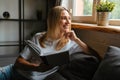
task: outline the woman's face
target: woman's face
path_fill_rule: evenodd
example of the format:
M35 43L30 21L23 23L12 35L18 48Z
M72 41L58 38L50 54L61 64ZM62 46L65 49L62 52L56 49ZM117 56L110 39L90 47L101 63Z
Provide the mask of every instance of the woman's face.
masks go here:
M63 34L63 32L67 32L70 31L71 23L71 17L69 13L65 10L61 12L60 25L60 30Z

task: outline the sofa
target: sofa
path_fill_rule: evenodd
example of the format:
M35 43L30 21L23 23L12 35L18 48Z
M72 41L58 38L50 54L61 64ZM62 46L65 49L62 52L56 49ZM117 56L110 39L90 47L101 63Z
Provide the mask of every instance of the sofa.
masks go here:
M115 46L109 46L103 58L102 58L98 55L96 51L90 48L91 54L86 54L83 52L77 52L71 55L70 60L71 58L71 62L69 64L63 65L62 65L57 73L57 76L56 73L47 77L45 80L120 80L120 48Z
M95 51L94 53L94 50L92 50L92 54L91 55L87 55L83 53L78 52L73 55L72 54L72 59L70 64L65 66L63 66L63 68L59 70L60 77L61 76L65 78L63 79L56 79L59 80L120 80L120 48L115 46L109 46L103 58L101 59L98 54L97 56ZM55 79L51 79L50 75L46 80L53 80Z
M105 54L103 59L99 65L99 66L96 71L94 75L92 80L120 80L120 48L118 47L113 46L109 46L106 53Z

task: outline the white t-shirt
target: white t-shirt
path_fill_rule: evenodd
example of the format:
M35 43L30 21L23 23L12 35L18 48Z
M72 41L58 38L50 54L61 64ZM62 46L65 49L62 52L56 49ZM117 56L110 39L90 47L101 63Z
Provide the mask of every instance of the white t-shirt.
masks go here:
M69 50L69 54L71 54L77 52L81 52L82 50L79 45L74 42L75 41L69 40L68 42L63 48L58 51L55 50L55 46L58 41L59 40L53 41L52 45L51 42L49 45L49 42L46 42L45 48L42 48L39 43L39 40L41 36L44 36L42 35L46 32L40 32L42 33L37 33L34 37L33 35L32 41L40 48L41 52L41 56L45 55L49 55L50 54L62 52L68 50ZM16 70L22 75L31 80L42 80L47 76L57 71L59 67L57 66L47 71L44 72L30 71L17 70L19 69ZM26 46L22 52L20 54L23 58L33 63L35 63L40 64L41 60L39 56L35 55L30 49L30 48Z

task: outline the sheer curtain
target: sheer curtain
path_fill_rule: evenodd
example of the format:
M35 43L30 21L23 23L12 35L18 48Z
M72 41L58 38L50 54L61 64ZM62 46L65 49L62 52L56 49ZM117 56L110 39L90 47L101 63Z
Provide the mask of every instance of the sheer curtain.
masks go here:
M61 0L61 4L60 2L61 6L62 6L68 9L69 11L70 8L71 0Z

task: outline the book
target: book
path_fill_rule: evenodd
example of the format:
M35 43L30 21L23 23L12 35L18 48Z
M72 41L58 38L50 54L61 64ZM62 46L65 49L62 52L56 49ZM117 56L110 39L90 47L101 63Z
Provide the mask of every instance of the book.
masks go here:
M69 51L68 50L66 51L61 52L48 55L43 56L45 55L41 56L40 53L41 55L41 51L39 47L33 42L29 40L26 40L25 42L28 46L28 47L34 51L34 53L38 55L39 57L40 55L40 57L44 62L46 64L52 66L57 66L58 65L59 66L69 63L70 59L69 58Z
M55 66L59 65L59 66L69 63L70 59L69 58L69 52L68 51L64 51L64 52L57 53L45 56L43 56L43 57L46 62L45 61L46 64L51 66Z
M29 40L25 40L26 45L32 50L34 50L32 51L36 53L34 54L38 54L36 55L41 56L41 51L39 47L33 42Z

